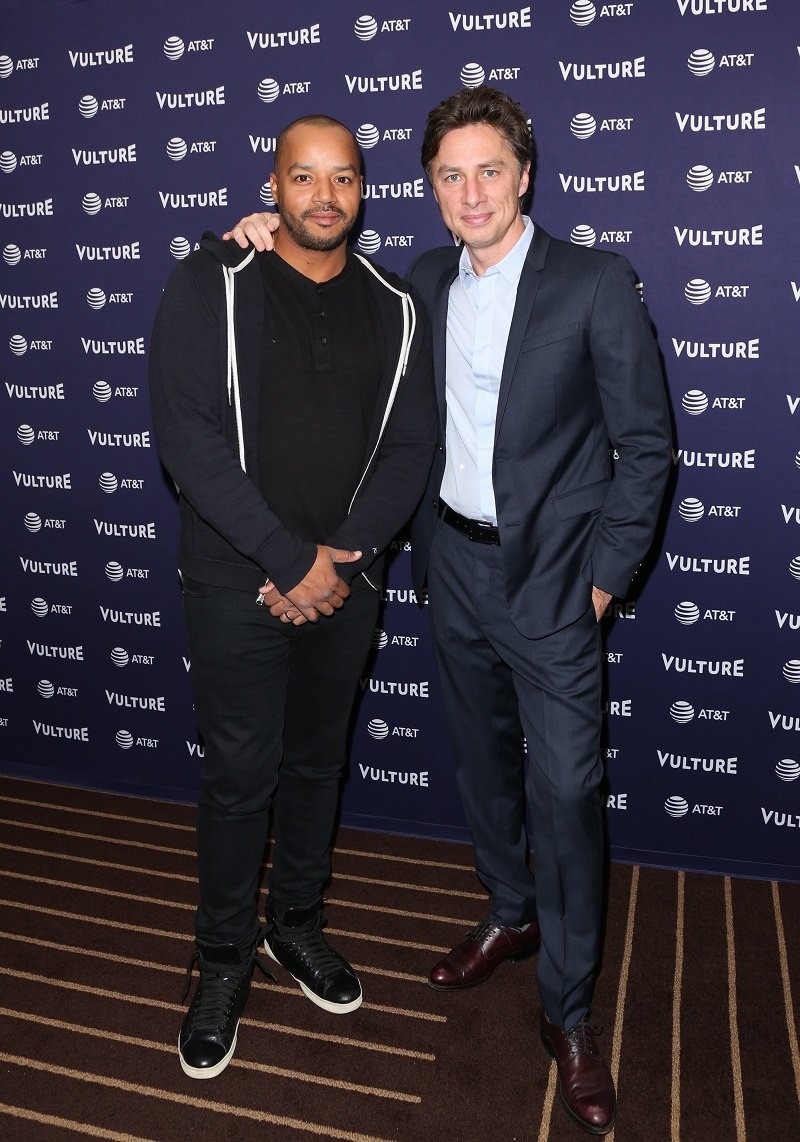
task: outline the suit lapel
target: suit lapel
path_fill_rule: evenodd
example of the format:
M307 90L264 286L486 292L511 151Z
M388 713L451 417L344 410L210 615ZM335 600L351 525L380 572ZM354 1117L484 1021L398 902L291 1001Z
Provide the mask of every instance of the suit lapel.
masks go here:
M531 245L524 263L518 286L515 305L505 353L499 391L495 431L495 441L501 425L524 336L530 323L551 237L537 225Z

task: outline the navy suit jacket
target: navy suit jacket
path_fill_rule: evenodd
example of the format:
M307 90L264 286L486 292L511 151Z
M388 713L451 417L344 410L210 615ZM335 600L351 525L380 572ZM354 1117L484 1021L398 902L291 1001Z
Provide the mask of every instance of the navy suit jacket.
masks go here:
M656 343L631 265L623 257L553 239L538 225L521 274L500 382L492 472L507 596L512 621L524 636L538 639L575 621L589 608L592 584L623 598L651 543L671 464L670 416ZM412 525L412 568L417 591L423 587L436 518L445 458L446 396L446 328L449 287L457 276L460 247L430 250L413 265L409 277L431 316L434 336L434 364L440 428L439 448L426 493Z

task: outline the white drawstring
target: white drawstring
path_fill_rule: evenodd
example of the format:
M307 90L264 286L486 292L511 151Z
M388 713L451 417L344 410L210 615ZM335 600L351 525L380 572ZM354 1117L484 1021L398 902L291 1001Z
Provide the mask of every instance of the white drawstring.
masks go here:
M240 466L246 472L245 448L240 392L234 321L235 297L235 280L234 275L247 265L255 255L254 248L241 263L235 267L223 267L226 299L227 345L227 358L226 375L229 406L234 403L235 407Z

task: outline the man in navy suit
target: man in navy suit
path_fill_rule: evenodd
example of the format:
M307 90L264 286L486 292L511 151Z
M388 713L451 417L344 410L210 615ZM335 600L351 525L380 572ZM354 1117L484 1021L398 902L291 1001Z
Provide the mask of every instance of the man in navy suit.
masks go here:
M430 971L433 988L456 989L483 982L501 961L539 952L542 1039L558 1064L560 1096L570 1114L590 1133L604 1134L614 1126L615 1091L588 1018L599 955L604 867L604 833L601 794L601 648L598 622L613 596L625 596L650 545L671 463L669 417L658 352L630 264L622 257L554 240L519 209L532 177L534 147L525 114L507 94L484 87L459 91L429 113L421 157L445 223L461 244L424 253L408 275L432 316L440 428L439 453L411 535L416 587L427 579L435 646L461 795L474 842L477 873L492 895L488 917ZM529 869L526 806L530 813L536 875ZM523 767L523 733L527 743L527 774Z
M538 952L542 1039L557 1063L560 1097L571 1117L592 1134L613 1129L616 1100L612 1076L599 1052L589 1014L599 957L605 854L601 781L601 618L613 596L624 597L651 543L671 462L670 422L658 353L632 268L624 258L555 240L520 211L532 177L534 149L527 117L507 94L484 87L459 91L429 113L421 157L445 223L460 243L423 254L409 275L432 317L439 418L439 452L412 533L413 569L418 590L427 580L434 640L461 795L474 843L477 873L491 894L488 916L430 970L431 987L450 991L483 983L500 963ZM233 233L240 241L270 242L265 216L250 216ZM529 869L526 809L530 814L536 873Z

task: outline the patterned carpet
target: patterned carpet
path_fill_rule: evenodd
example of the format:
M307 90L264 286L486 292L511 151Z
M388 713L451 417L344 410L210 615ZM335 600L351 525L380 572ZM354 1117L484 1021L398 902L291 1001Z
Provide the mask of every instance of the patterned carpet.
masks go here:
M589 1137L567 1118L557 1099L554 1069L537 1039L535 961L503 965L485 985L462 993L437 993L424 984L429 965L484 913L484 897L465 846L343 830L339 835L328 899L329 937L361 973L366 1002L353 1015L333 1016L314 1007L276 964L277 984L256 975L233 1064L215 1080L199 1083L183 1076L175 1053L183 1009L179 1002L195 904L193 810L189 807L0 777L0 1136L34 1142L84 1138L139 1142L343 1139L353 1142L568 1142ZM800 1138L800 886L614 866L610 881L604 966L597 987L595 1017L606 1026L599 1042L617 1077L620 1102L614 1138L621 1142L757 1142Z

